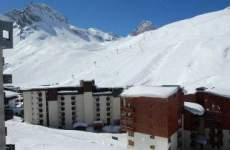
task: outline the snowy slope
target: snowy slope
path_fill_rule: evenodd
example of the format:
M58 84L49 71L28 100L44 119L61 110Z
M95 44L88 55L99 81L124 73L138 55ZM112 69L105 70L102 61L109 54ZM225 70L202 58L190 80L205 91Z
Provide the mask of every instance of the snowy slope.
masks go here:
M129 36L125 38L121 38L115 41L105 42L87 42L79 40L68 31L56 29L61 33L54 36L47 35L45 39L41 38L41 34L45 34L45 31L36 30L24 40L18 40L17 29L15 35L15 49L5 51L6 61L8 64L5 70L6 73L13 73L14 84L25 86L47 84L78 84L78 81L84 79L95 79L97 84L103 86L114 86L141 85L178 84L185 85L187 89L191 89L195 87L204 86L220 88L229 88L230 78L230 8L219 11L202 15L170 24L152 31L149 31L134 37Z
M24 123L19 122L19 118L15 118L17 119L7 121L6 124L8 130L7 143L11 143L16 145L16 150L126 150L126 139L125 141L126 135L124 134L99 134L86 132L76 131L64 130L52 129L45 127L32 125ZM112 140L112 136L118 137L119 141Z

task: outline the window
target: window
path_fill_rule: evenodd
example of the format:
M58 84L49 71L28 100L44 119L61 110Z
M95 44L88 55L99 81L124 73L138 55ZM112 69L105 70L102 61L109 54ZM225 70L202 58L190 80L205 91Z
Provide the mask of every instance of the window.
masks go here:
M181 149L182 145L182 141L180 140L179 140L177 145L178 149Z
M100 102L98 101L100 100L97 96L96 101L96 102Z
M65 99L62 95L61 100L65 100Z
M72 106L73 105L77 104L75 102L71 102Z
M42 118L43 118L43 114L40 114L39 117Z
M107 102L106 105L109 106L110 106L110 103Z
M100 117L100 113L97 113L96 116L99 117Z
M41 109L39 109L39 112L42 113L44 111Z
M62 106L66 104L64 102L63 103L62 101L61 104Z
M39 124L42 125L43 125L43 120L39 120Z
M72 112L72 116L75 116L76 114L76 112Z
M128 131L128 136L133 137L134 137L134 132L130 131Z
M65 108L63 107L60 109L63 111L65 111Z
M110 97L106 97L106 100L109 101L110 99Z
M66 115L64 114L66 113L62 112L61 115L63 117Z
M6 30L2 30L3 38L7 40L10 40L10 36L9 31Z
M150 149L155 149L155 147L156 146L152 145L151 144Z
M106 108L107 111L110 111L110 108Z
M107 124L110 124L111 123L111 119L109 118L107 118Z
M41 102L42 102L42 98L39 98L38 101Z
M42 93L40 91L38 94L39 97L42 97Z
M76 110L76 108L74 107L72 107L72 110Z
M155 137L156 136L152 135L151 134L150 139L155 139Z
M39 107L42 107L44 105L40 104L39 103Z
M168 141L169 144L171 142L171 138L169 136Z
M107 112L107 116L110 116L112 114L108 113Z
M73 96L72 95L71 100L75 100L75 97Z
M96 111L99 112L100 110L100 108L97 108Z
M130 146L134 146L134 141L130 140L128 140L128 145Z
M182 136L182 131L178 131L177 136L179 138L183 137Z
M96 107L100 107L100 104L98 103L97 102Z

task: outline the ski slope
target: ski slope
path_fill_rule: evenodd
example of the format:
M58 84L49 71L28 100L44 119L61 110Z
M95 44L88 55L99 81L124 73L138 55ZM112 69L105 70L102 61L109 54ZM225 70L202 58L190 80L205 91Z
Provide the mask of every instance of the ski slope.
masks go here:
M17 150L79 150L126 150L126 134L101 134L86 132L66 130L53 129L45 127L33 125L28 124L20 122L20 118L15 118L6 122L8 132L7 139L7 143L11 143L15 144ZM118 141L112 139L112 135L118 137Z
M155 30L146 32L137 36L129 36L110 41L99 42L94 40L89 41L81 40L71 32L65 28L57 27L53 28L57 35L51 35L43 30L35 30L21 41L17 35L19 29L15 28L15 45L13 50L5 50L4 54L6 58L7 65L5 69L5 73L13 73L13 84L21 86L32 86L52 84L67 85L74 85L79 84L79 80L84 80L95 79L97 85L102 86L114 86L147 85L176 84L184 86L189 91L200 86L206 86L210 88L225 89L229 89L230 77L230 7L226 9L198 16L188 19L176 22L162 27Z

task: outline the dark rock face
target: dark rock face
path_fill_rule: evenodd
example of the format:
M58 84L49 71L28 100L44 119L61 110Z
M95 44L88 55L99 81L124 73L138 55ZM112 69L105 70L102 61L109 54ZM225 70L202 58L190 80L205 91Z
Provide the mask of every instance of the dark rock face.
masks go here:
M134 36L138 35L147 31L153 30L157 29L156 28L151 21L149 21L145 20L141 22L138 26L131 34L133 36Z

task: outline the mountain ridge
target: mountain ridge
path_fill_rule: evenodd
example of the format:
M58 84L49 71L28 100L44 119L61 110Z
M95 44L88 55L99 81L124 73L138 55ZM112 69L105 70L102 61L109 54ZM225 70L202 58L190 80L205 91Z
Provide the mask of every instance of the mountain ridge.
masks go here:
M118 40L119 36L112 35L114 34L104 32L100 30L97 30L97 33L92 34L90 30L88 29L83 29L75 27L69 23L68 19L63 15L54 9L47 5L43 3L31 3L28 5L23 9L15 9L6 13L5 16L9 17L14 23L15 21L15 25L14 27L18 28L20 31L21 39L25 39L27 35L35 32L33 31L40 30L44 31L44 32L54 36L58 34L59 31L64 30L76 35L77 36L86 41L91 41L91 40L100 42L107 41Z

